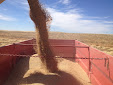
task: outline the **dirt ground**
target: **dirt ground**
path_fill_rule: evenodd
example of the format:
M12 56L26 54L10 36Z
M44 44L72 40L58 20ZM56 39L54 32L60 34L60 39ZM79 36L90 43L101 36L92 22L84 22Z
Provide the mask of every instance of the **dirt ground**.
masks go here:
M58 64L59 72L55 73L48 73L46 69L43 66L41 62L39 57L29 57L31 58L25 57L27 58L21 58L11 73L8 79L5 83L4 85L91 85L90 81L87 75L83 69L81 68L79 64L71 60L63 59L65 58L59 59L58 60Z

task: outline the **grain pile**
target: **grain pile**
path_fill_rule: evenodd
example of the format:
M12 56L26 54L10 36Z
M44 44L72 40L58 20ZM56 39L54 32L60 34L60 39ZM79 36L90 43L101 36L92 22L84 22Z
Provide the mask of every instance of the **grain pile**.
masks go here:
M37 39L36 38L37 43L37 47L36 51L39 56L43 56L41 57L41 61L42 61L45 68L48 69L49 72L54 72L58 71L57 65L57 61L55 60L54 55L49 45L48 36L48 30L50 23L52 19L48 12L45 10L39 2L38 0L28 0L29 5L30 9L30 17L32 21L33 21L35 25L36 31L37 35L36 33Z
M43 68L42 63L40 59L41 58L35 57L32 57L28 58L23 58L19 61L10 75L10 76L7 81L6 81L4 85L90 85L92 84L88 82L90 82L87 75L79 65L80 64L61 58L63 59L58 59L58 68L60 71L56 73L51 73L47 71Z

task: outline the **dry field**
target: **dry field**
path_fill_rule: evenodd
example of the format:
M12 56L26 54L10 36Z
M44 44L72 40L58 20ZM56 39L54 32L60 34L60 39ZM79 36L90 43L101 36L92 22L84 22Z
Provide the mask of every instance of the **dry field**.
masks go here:
M111 55L113 55L113 35L107 34L85 34L75 33L71 33L55 32L50 32L49 35L50 38L53 39L76 39L91 46L96 48L102 51ZM14 43L14 42L18 42L29 39L34 38L35 38L35 32L29 32L13 31L0 31L0 46L2 46Z

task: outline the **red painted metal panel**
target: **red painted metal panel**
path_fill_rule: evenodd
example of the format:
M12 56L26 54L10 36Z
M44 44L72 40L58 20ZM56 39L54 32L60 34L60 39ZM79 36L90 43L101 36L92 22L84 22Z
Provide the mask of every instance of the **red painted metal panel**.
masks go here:
M91 83L94 85L98 85L97 84L94 83L97 83L98 80L98 84L99 85L113 85L113 83L106 77L104 73L103 73L99 70L93 65L92 66L93 70L92 71L92 75L95 76L95 81L96 79L97 81L93 83L95 84ZM91 81L92 83L94 80L94 79ZM92 76L91 75L91 77L92 77Z
M89 72L88 67L89 69L89 65L85 64L89 61L88 60L76 59L76 63L77 61L84 70L88 75ZM76 57L79 58L80 56L79 57L76 53Z
M51 45L60 45L61 46L66 45L70 45L74 46L75 44L75 40L62 40L54 39L50 39L49 41Z
M76 57L81 58L79 57L85 58L89 58L89 52L88 47L86 48L83 47L82 49L82 46L86 46L84 44L76 40L75 45L77 46L81 46L81 48L76 47ZM78 61L81 66L85 71L88 75L89 73L89 60L87 59L79 59L75 60Z
M12 68L16 62L18 58L15 56L0 56L0 85L6 80ZM0 53L3 54L27 54L25 55L33 54L34 53L33 46L25 46L14 44L13 45L3 46L5 47L0 47ZM20 42L25 44L26 43L31 43L32 41L33 40L29 40L28 41Z
M52 46L53 51L56 56L67 57L75 57L75 46L74 48L75 44L75 40L60 40L53 39L49 40L50 42L51 48Z
M110 73L110 77L113 81L113 57L108 56L109 58L109 67Z
M93 59L95 60L89 60L92 62L91 67L91 72L89 72L89 70L83 67L88 67L89 69L89 66L88 61L86 64L86 60L80 60L79 62L81 66L86 72L91 73L93 74L90 74L91 83L94 85L113 85L113 71L112 66L113 68L113 64L112 60L113 62L113 57L102 52L94 48L90 47L90 58L105 58L109 58L109 63L108 63L108 59L105 63L105 60L104 59L102 60L97 60ZM81 51L81 54L85 55L87 54L84 54L89 52L87 50L83 50L83 48L79 51ZM80 44L77 45L84 46L89 46L85 44L78 41L75 42ZM78 51L77 53L78 57L82 57L81 56ZM108 66L110 67L109 68L108 70ZM106 64L108 64L110 65L106 66L108 65ZM77 51L77 49L75 50Z
M12 67L13 62L12 61L17 57L9 56L0 56L0 82L1 84L3 80L5 80L9 73ZM5 47L1 48L0 49L0 53L6 53L4 54L8 53L13 54L14 53L13 48L14 50L14 46L12 45L8 46Z

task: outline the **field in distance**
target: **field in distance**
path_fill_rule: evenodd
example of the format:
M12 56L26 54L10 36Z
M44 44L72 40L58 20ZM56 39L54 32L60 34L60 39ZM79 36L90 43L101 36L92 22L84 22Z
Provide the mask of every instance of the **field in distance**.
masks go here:
M55 32L50 32L49 34L49 38L52 39L74 39L74 40L76 39L91 46L100 50L108 54L113 55L113 35L111 34L89 34L75 33L71 33ZM37 37L35 35L35 32L31 32L17 31L6 31L0 30L0 46L3 46L14 43L14 42L18 42L29 39Z

